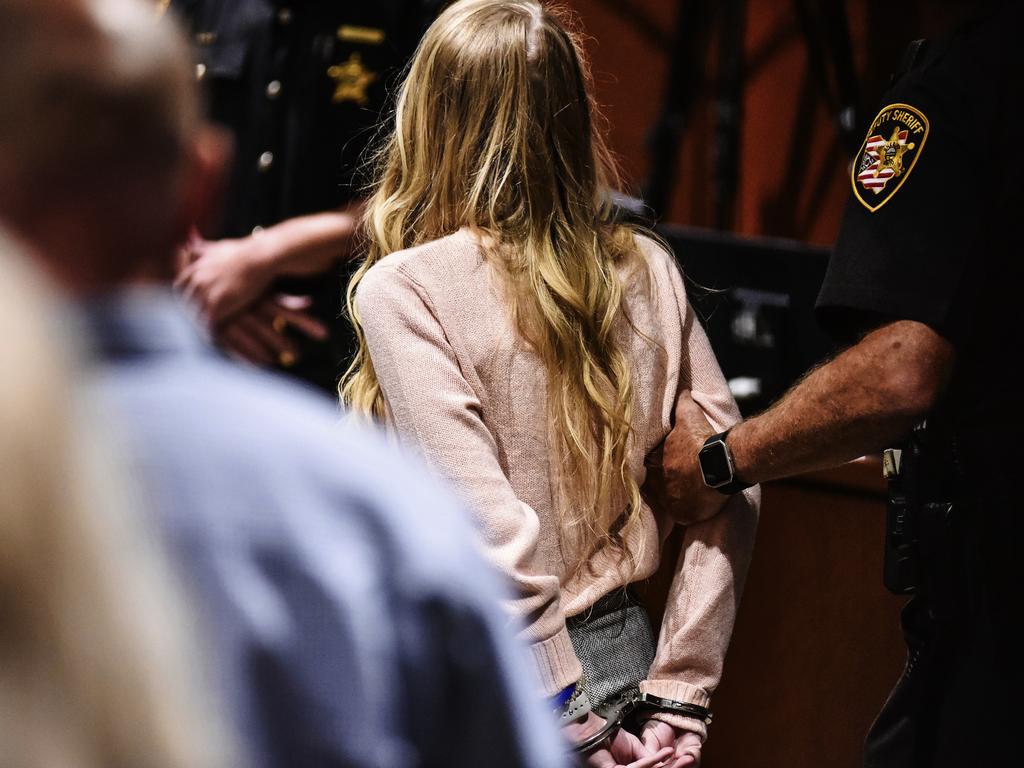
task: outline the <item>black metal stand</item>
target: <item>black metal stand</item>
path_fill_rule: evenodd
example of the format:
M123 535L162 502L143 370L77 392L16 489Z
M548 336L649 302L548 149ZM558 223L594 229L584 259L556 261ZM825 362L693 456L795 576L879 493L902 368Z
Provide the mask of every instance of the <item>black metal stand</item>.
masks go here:
M719 33L717 82L713 101L715 110L713 191L715 227L728 230L733 225L739 180L744 79L755 74L747 72L744 52L747 11L746 0L679 0L674 47L662 109L649 138L651 169L644 191L645 201L660 220L669 207L679 170L678 153L701 91L709 85L705 71L709 44L717 29ZM858 80L854 64L845 4L834 0L792 0L808 55L810 66L832 114L843 146L851 156L857 151L861 113Z

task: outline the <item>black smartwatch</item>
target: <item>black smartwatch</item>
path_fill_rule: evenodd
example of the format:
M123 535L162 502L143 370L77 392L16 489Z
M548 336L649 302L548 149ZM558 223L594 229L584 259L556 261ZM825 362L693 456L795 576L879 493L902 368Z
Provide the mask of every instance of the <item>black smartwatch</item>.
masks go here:
M707 439L699 453L698 457L704 481L707 486L716 490L725 495L732 495L750 487L750 484L745 483L737 478L733 457L726 440L729 433L728 431L714 435Z

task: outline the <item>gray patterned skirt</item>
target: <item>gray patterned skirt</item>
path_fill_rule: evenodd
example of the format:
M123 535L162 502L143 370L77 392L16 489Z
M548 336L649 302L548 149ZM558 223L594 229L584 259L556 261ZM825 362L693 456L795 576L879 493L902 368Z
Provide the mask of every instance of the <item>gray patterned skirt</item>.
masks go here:
M646 678L654 658L655 641L647 614L631 589L625 588L611 593L602 598L588 611L567 619L568 632L585 674L585 690L595 711L600 711L626 694L637 689L640 682Z

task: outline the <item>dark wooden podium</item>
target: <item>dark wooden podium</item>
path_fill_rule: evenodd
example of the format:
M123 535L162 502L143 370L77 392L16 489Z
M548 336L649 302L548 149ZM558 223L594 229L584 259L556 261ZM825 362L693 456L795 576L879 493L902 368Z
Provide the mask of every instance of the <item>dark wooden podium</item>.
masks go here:
M862 768L863 738L903 667L904 651L897 618L903 600L888 593L882 584L885 489L878 460L866 459L843 467L765 486L758 540L722 682L713 702L714 719L704 753L703 768ZM664 586L654 579L649 586L652 595Z

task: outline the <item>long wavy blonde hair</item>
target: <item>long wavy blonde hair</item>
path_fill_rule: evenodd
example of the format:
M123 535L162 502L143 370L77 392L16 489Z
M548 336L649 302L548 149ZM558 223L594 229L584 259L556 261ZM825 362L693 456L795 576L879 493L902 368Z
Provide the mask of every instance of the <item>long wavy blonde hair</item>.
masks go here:
M566 13L531 0L461 0L444 11L422 39L398 97L393 130L376 156L376 179L363 221L368 254L348 286L348 310L359 340L358 354L342 380L341 397L352 409L385 418L383 396L364 339L354 297L364 275L382 256L448 235L464 227L477 233L508 282L511 311L520 332L546 368L553 433L562 458L561 523L589 553L610 544L632 560L622 543L640 508L640 492L627 464L634 400L630 363L622 344L623 286L616 269L637 252L633 229L616 223L607 192L618 184L617 169L599 128L588 67Z

